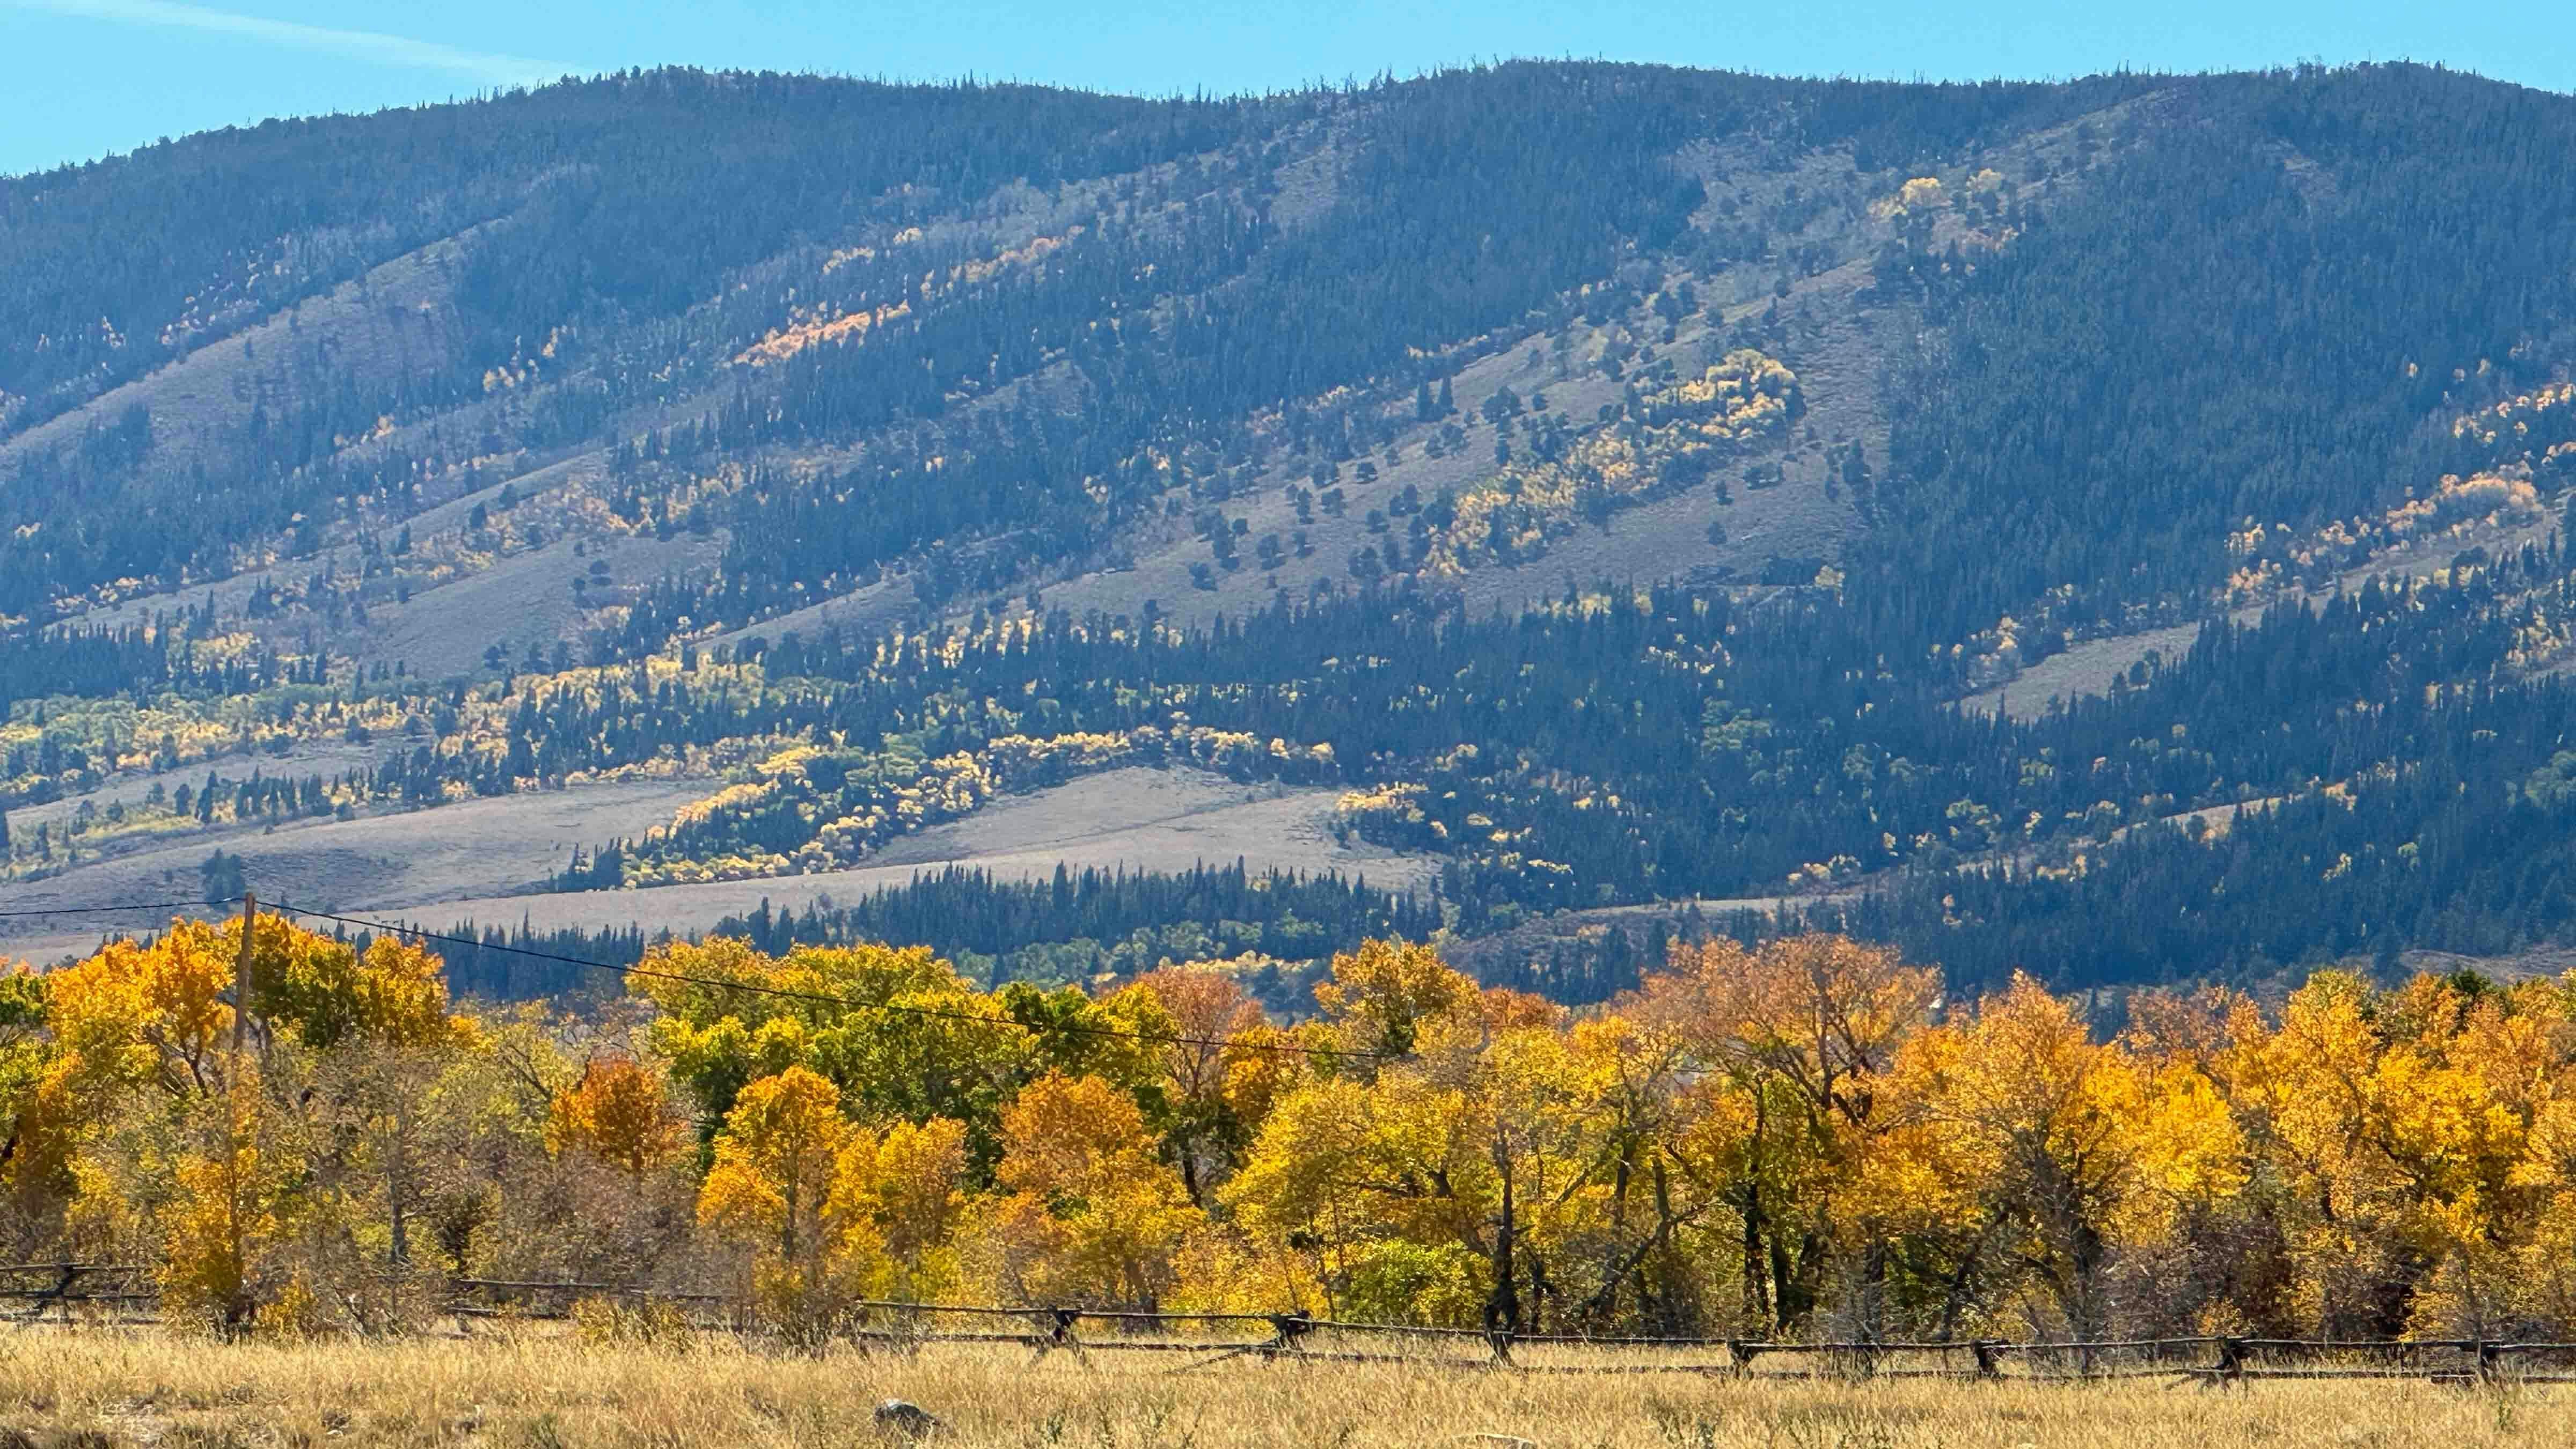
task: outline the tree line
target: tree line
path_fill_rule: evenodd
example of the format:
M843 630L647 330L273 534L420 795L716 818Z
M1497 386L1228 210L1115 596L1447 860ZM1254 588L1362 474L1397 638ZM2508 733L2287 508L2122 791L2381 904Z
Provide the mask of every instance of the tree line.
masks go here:
M800 946L848 946L866 942L941 947L967 978L990 988L1017 981L1051 988L1110 975L1136 975L1176 961L1223 959L1238 962L1249 990L1280 1009L1293 1009L1315 965L1372 937L1425 940L1441 927L1438 905L1418 892L1392 890L1330 872L1252 871L1240 860L1171 873L1059 867L1050 878L1013 879L953 864L842 903L825 899L774 910L765 898L755 912L722 918L707 935L743 939L760 951L781 956ZM462 922L441 933L449 982L462 995L490 1001L518 1001L598 990L604 969L634 966L674 936L642 928L545 930ZM362 931L354 942L362 951L372 938Z
M1580 1011L1466 979L1429 947L1370 941L1336 955L1294 1021L1271 1017L1222 964L1173 964L1097 988L972 987L929 948L861 944L764 952L737 938L653 948L628 1001L458 1009L435 956L394 938L357 946L268 919L173 926L149 946L117 941L65 971L0 977L0 1235L18 1258L148 1264L170 1318L228 1333L399 1332L426 1322L452 1276L724 1294L790 1342L827 1342L868 1298L1271 1312L1500 1330L1879 1340L2176 1335L2564 1339L2576 1302L2564 1251L2576 1154L2576 983L2423 976L2390 988L2323 971L2268 1007L2227 990L2129 993L2116 1035L2027 976L1970 997L1890 949L1825 935L1679 948L1613 1002Z

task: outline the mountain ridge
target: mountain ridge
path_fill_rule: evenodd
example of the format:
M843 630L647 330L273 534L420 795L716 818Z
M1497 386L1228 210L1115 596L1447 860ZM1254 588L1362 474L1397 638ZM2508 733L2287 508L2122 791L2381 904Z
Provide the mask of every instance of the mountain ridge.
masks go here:
M2466 876L2423 878L2424 777L2459 775L2476 832L2547 831L2566 578L2555 524L2575 459L2576 283L2545 264L2576 228L2576 101L2417 66L1917 87L1551 61L1258 99L1197 102L653 71L418 113L267 126L0 185L0 611L18 655L0 805L81 798L140 770L210 769L195 820L161 802L8 856L10 873L70 884L134 830L228 842L278 808L353 818L660 771L704 780L709 795L645 837L581 841L558 889L846 867L883 839L1211 731L1271 750L1188 757L1254 781L1326 749L1349 836L1423 861L1453 931L1475 937L1548 913L1718 898L1792 902L1727 930L1853 924L1987 976L2047 939L2067 980L2260 971L2291 957L2542 945L2563 928L2555 865L2522 907ZM2103 872L2328 870L2389 870L2375 905L2313 903L2260 930L2228 908L2168 900L2194 928L2141 952L2039 928ZM1382 704L1456 719L1453 736L1314 706L1358 661L1389 677ZM2317 864L2324 808L2375 790L2414 802ZM2242 800L2294 802L2190 856L2157 841ZM219 765L329 761L285 808ZM1448 637L1518 641L1517 681L1444 659ZM1958 716L2063 676L2060 705ZM356 771L322 747L402 739ZM1020 650L1094 671L1034 674Z

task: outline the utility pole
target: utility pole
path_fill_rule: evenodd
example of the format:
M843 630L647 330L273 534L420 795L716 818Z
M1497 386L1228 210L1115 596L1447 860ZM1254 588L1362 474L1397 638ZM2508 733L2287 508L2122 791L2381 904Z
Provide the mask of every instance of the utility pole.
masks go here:
M237 1057L244 1049L246 1025L251 1003L251 975L253 963L253 940L257 909L255 894L246 889L243 898L240 940L233 991L235 1012L232 1034L232 1049Z

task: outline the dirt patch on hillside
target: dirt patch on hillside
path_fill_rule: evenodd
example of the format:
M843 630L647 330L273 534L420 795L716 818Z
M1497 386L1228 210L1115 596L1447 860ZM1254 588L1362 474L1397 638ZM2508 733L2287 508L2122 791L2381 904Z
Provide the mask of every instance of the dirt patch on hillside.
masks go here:
M889 574L876 583L808 607L709 637L702 643L709 649L757 638L774 644L792 632L814 640L836 632L861 637L887 632L919 613L918 599L909 577Z
M1856 889L1824 894L1689 899L1560 912L1488 936L1450 941L1442 949L1450 963L1484 980L1601 948L1612 931L1626 934L1631 950L1644 952L1658 924L1665 929L1667 942L1683 942L1729 926L1744 912L1775 920L1782 912L1847 903L1859 898ZM1640 970L1660 970L1664 962L1636 957Z
M1000 800L968 818L933 827L893 844L866 866L824 873L635 890L451 900L401 914L435 930L469 919L481 924L532 923L537 929L628 927L685 934L710 930L725 916L750 914L765 900L775 909L799 909L825 900L849 902L951 864L984 870L1004 879L1043 878L1062 865L1168 873L1243 861L1251 870L1335 871L1394 888L1427 886L1437 862L1335 841L1329 827L1338 791L1243 784L1199 771L1138 768L1108 772L1045 791Z
M257 771L267 778L300 779L311 774L328 778L377 762L386 752L386 746L325 740L296 746L282 753L237 754L196 761L174 769L114 776L93 789L44 803L10 807L8 819L13 830L31 831L41 823L60 829L85 802L102 812L112 805L142 806L156 785L171 794L184 784L193 788L202 785L210 773L237 780Z
M373 909L470 897L494 897L530 890L569 863L573 849L666 823L679 806L710 791L703 779L621 783L469 801L420 812L293 824L265 833L246 830L203 836L83 866L48 879L11 885L0 899L6 909L111 908L195 899L201 890L200 866L217 847L243 858L249 883L264 900L324 908ZM0 953L45 960L95 941L107 928L149 929L165 912L70 920L0 920Z
M615 586L645 586L664 576L710 567L722 556L722 540L682 535L671 540L611 535L558 539L539 549L498 559L492 566L414 595L407 603L375 606L364 640L343 644L363 662L400 661L415 675L430 680L482 674L485 649L502 643L514 667L523 667L525 650L532 642L547 654L557 640L577 641L598 617L578 604L570 583L593 563L607 562Z
M2154 655L2163 662L2176 662L2190 651L2202 626L2194 623L2088 641L2059 652L2027 668L2005 684L1963 697L1958 706L1968 713L1992 715L2000 708L2008 718L2026 721L2040 717L2056 702L2106 693L2114 679Z

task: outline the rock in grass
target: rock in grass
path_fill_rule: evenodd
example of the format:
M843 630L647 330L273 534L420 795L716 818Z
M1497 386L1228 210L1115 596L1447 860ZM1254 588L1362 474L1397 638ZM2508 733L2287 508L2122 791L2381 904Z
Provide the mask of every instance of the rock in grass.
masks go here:
M881 1432L913 1439L924 1437L943 1427L943 1421L918 1405L899 1399L887 1399L876 1406L874 1418Z

